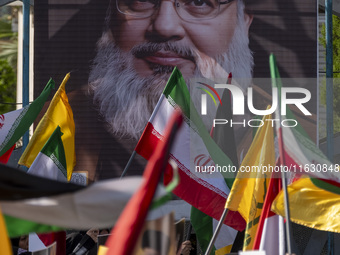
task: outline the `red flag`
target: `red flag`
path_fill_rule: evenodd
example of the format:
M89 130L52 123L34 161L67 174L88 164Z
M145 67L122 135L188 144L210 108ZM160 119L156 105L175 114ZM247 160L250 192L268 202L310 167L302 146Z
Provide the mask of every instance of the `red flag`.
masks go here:
M7 163L15 147L15 143L12 147L1 156L0 157L0 163L4 164L8 164Z
M183 118L180 111L176 111L170 120L164 136L164 140L158 143L157 147L146 167L143 176L143 181L140 187L130 200L118 220L112 232L112 234L107 241L106 245L109 249L106 255L128 255L132 254L139 236L144 224L144 221L147 215L148 209L151 203L159 181L162 172L167 164L171 143L174 139L174 135L180 126L183 120Z
M57 250L56 254L61 255L65 255L66 253L66 232L64 231L58 231L60 232L55 232L44 234L38 234L38 236L42 242L43 242L46 247L50 245L55 242L57 243Z

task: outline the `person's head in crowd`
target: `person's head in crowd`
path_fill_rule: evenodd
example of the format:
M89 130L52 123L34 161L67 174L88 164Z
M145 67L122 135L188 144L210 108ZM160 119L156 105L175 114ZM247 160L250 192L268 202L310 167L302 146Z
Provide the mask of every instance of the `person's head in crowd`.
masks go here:
M110 230L105 228L106 229L99 229L95 227L90 229L85 233L92 238L95 243L99 242L98 241L98 235L105 235L110 233Z
M170 247L170 241L169 237L164 234L160 231L156 230L147 230L143 232L142 241L142 245L143 255L155 255L168 254Z
M26 250L28 250L28 235L22 235L22 236L15 238L11 238L11 240L12 246L13 246Z
M110 229L106 228L104 229L99 229L99 235L105 235L110 234Z
M21 237L20 235L19 244L19 248L26 250L28 250L28 243L29 245L28 239L28 235L22 235Z
M15 238L11 238L11 242L13 249L13 254L15 255L20 253L21 254L26 251L28 251L28 246L29 244L28 239L28 235L22 235L22 236ZM30 253L26 253L24 254L28 254Z
M253 17L246 12L244 0L194 0L190 1L178 0L111 0L106 19L106 28L97 45L97 52L89 78L90 89L101 113L109 125L109 131L138 138L144 128L174 67L177 66L188 83L189 79L196 77L202 77L214 80L221 79L226 80L228 73L232 73L234 78L252 78L253 58L249 46L248 32ZM240 84L244 88L250 84Z

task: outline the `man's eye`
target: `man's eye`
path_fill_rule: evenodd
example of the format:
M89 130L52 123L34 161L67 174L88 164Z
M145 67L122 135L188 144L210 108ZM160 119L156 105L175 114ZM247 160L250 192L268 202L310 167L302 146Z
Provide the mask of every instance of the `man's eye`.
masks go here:
M155 4L156 6L156 1L152 0L133 0L131 1L127 1L126 4L130 9L136 11L140 11L154 8Z
M194 0L192 3L196 6L201 6L206 3L205 2L204 0Z
M184 3L186 6L203 7L201 6L210 7L214 7L214 5L212 1L208 0L188 0L184 1Z

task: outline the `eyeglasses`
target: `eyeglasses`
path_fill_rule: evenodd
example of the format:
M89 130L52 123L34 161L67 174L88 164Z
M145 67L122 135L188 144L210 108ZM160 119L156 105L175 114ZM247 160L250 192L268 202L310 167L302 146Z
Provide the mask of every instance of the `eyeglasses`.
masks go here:
M187 21L209 19L213 18L217 16L220 10L220 5L229 4L235 0L226 0L221 2L218 0L174 0L175 4L175 8L177 13L182 19ZM147 18L152 16L156 11L159 7L162 0L116 0L116 7L120 13L138 18Z

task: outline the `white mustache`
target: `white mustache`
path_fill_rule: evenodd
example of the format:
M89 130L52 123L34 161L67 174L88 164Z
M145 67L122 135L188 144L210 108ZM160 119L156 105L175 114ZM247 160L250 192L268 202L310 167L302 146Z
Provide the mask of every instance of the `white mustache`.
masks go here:
M193 60L197 58L197 55L193 49L185 46L178 45L177 43L172 42L168 41L170 42L161 42L157 43L153 42L146 42L135 46L131 49L131 53L136 57L139 58L151 55L159 51L173 52L174 53L184 58L192 59Z

